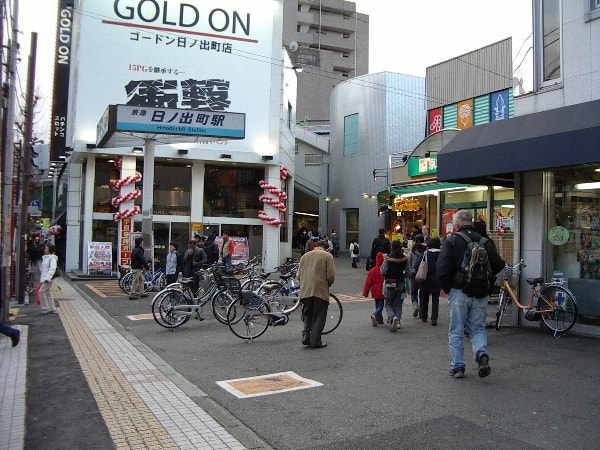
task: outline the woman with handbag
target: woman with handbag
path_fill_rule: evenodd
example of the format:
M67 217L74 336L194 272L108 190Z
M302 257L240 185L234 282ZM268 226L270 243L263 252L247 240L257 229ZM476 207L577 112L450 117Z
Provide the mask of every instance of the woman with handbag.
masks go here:
M431 238L427 250L421 255L416 258L415 263L416 272L418 271L422 261L426 262L427 271L424 281L419 281L420 276L414 276L417 283L419 292L419 307L422 321L427 323L429 304L429 298L431 295L431 325L436 327L438 318L439 306L439 299L441 287L436 275L436 266L440 251L441 243L439 238Z

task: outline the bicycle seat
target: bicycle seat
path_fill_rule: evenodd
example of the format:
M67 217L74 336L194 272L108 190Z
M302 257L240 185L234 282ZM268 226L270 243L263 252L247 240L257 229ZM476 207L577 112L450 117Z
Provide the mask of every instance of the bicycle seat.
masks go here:
M534 286L540 284L544 282L544 278L540 277L536 278L528 278L527 277L526 282L532 286Z
M269 283L262 286L262 290L263 290L266 292L271 292L281 287L282 286L278 283L274 282L275 283Z
M183 278L180 282L180 284L184 286L188 286L192 285L194 281L193 278Z
M293 276L292 274L288 273L289 274L284 274L280 275L280 279L285 280L287 280Z
M266 279L274 272L263 272L258 275L258 276L262 278Z

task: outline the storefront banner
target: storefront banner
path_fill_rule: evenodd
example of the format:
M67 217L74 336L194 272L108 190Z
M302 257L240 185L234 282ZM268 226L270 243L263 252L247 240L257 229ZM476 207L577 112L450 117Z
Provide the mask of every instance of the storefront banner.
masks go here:
M111 274L112 270L112 242L88 242L88 267L87 274Z

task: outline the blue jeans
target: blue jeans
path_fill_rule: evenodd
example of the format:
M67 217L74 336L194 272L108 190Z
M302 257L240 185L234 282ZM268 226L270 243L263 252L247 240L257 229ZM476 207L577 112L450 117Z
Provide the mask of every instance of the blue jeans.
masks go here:
M486 316L489 297L480 298L470 297L460 289L452 288L449 293L448 298L450 313L448 336L450 354L452 358L451 365L451 369L465 367L464 352L464 332L467 331L471 343L474 360L478 351L487 351Z
M228 256L223 257L223 262L226 266L227 268L231 269L232 267L232 258L230 255Z
M419 307L419 299L418 295L419 287L419 283L414 279L410 279L411 298L411 302L414 309Z
M388 317L388 321L391 322L394 316L401 320L402 314L402 309L404 297L404 290L402 285L395 289L389 289L384 286L385 306L386 312Z
M384 306L384 299L375 299L375 309L372 315L376 318L376 321L380 324L384 323L383 322L383 316L382 314Z

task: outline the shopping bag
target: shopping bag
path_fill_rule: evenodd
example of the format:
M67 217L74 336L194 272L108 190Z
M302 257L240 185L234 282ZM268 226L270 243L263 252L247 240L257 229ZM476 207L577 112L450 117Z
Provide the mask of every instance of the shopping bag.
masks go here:
M417 272L415 276L415 280L418 282L423 282L426 280L427 276L428 268L427 257L427 253L425 253L422 260L419 265Z

